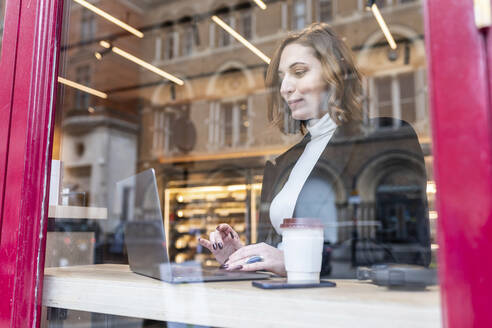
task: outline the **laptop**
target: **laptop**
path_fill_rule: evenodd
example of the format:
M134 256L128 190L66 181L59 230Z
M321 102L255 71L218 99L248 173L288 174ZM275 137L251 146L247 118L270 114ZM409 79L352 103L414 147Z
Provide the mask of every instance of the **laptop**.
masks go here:
M170 263L168 253L168 245L165 234L155 174L154 169L149 169L138 174L118 182L116 186L117 196L117 206L120 210L119 214L122 216L122 220L126 221L125 228L125 242L127 249L129 265L131 270L136 273L171 283L243 280L265 279L270 277L270 274L251 272L231 272L223 269L203 267L200 263L192 261L185 264Z

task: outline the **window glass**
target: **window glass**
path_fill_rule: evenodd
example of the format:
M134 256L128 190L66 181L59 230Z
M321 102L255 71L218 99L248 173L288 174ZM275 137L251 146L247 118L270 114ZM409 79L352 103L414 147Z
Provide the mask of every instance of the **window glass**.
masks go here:
M388 2L392 2L392 0L375 0L374 2L378 7L379 8L385 7L388 3Z
M414 73L410 72L410 73L401 74L398 76L398 80L400 92L400 99L402 118L406 121L410 123L415 123L416 119L415 102L415 82Z
M81 11L80 33L80 39L81 41L85 41L90 40L94 38L95 30L95 19L94 14L90 11L86 9L85 9Z
M228 46L231 42L231 35L225 31L225 30L218 27L218 45L219 47L223 47ZM222 21L226 24L230 26L232 25L232 18L229 16L222 16Z
M195 31L194 27L190 25L186 27L184 31L183 44L183 56L189 56L192 54L194 46L195 38Z
M395 326L440 326L439 287L434 280L437 260L435 193L428 98L427 63L421 1L379 0L375 2L390 32L388 40L365 0L334 0L222 1L106 0L89 2L117 20L108 20L83 1L65 0L59 72L61 78L57 98L46 256L43 326L86 327L179 327L186 326L225 327L240 318L243 326L323 326L331 320L327 309L335 303L340 320L351 326L386 326L390 308L411 315L392 317ZM228 274L247 273L248 267L275 274L277 280L317 282L319 278L335 282L337 287L276 292L274 307L271 302L272 292L254 287L248 275L245 281L201 282L207 274L217 280L230 280ZM396 292L375 279L377 272L391 276ZM370 304L371 315L358 318L352 314L365 311ZM410 277L426 277L419 286L411 283ZM199 283L182 285L183 280ZM170 263L182 265L172 269Z
M243 11L241 14L241 24L242 24L241 28L242 32L242 36L248 40L251 39L253 31L252 20L252 15L251 11L247 10L249 11Z
M306 4L305 0L296 0L294 1L293 10L293 29L295 30L299 30L303 28L306 24Z
M76 68L75 77L77 83L87 86L91 86L91 70L89 65L83 65ZM88 110L90 104L91 98L89 93L79 90L75 90L75 99L74 104L75 102L74 110Z
M377 112L379 116L384 117L393 117L393 96L394 98L393 92L392 81L393 81L392 77L380 77L375 79L375 86L377 90L377 107L378 111Z
M324 22L328 22L333 19L334 11L334 1L332 0L320 0L319 3L319 21Z
M177 42L177 36L175 32L171 29L168 29L164 36L164 40L163 49L164 59L169 60L174 58L175 52L175 45Z

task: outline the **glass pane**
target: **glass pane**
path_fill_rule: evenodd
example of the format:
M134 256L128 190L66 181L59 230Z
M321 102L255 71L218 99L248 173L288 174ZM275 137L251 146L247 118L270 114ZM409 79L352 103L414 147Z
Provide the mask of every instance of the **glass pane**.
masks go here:
M398 75L398 81L400 89L400 95L401 99L410 99L415 97L415 83L414 74L412 71L411 73L407 73L401 74Z
M336 312L353 326L386 326L390 307L412 315L393 317L396 326L440 326L439 287L435 282L437 260L435 188L428 106L422 1L376 0L397 47L392 50L372 12L366 10L364 0L267 1L265 10L253 1L228 2L148 0L101 0L89 3L126 24L117 25L77 2L66 0L59 74L63 78L57 101L46 266L52 292L47 298L44 325L84 326L177 327L184 325L229 326L240 316L244 326L322 326L330 320L326 308L343 298ZM243 276L250 268L275 273L281 281L317 283L320 277L337 283L335 289L297 289L295 303L281 292L276 295L276 307L270 307L272 293L252 286L250 280L266 276ZM79 311L63 312L63 295L77 296ZM352 316L370 304L372 322ZM399 270L427 279L415 284L403 279ZM374 278L379 273L402 279L380 281ZM398 286L398 293L378 285L390 282ZM207 279L243 279L247 281L202 282ZM199 281L186 287L179 284L184 281ZM313 303L322 308L313 316Z
M322 22L329 22L332 18L333 20L333 0L320 0L319 7L319 15L320 19L318 19Z
M305 0L296 0L294 1L293 14L293 26L294 30L298 30L303 28L306 24L306 4Z
M392 100L392 84L391 86L392 78L390 77L383 77L381 78L376 78L376 86L377 90L378 100L379 103L383 103L388 102Z

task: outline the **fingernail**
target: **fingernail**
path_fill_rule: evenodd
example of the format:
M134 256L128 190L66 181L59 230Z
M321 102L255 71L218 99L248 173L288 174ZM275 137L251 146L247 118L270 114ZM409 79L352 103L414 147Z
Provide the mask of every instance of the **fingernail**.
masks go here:
M234 236L232 232L230 232L231 238L234 239Z
M228 268L228 264L224 264L226 263L223 264L218 268L223 269L227 269Z
M215 242L213 245L213 249L216 250L217 249L217 245Z
M219 224L216 228L216 230L219 230L220 225Z
M199 237L198 240L199 241L202 239Z
M220 242L219 241L218 246L221 250L223 248L223 244Z

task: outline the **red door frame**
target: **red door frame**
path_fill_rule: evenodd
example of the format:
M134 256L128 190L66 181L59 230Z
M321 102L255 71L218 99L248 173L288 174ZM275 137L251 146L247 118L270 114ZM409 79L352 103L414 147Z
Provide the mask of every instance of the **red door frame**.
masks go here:
M7 0L5 37L2 47L3 56L0 72L8 72L7 78L8 84L1 83L0 91L2 106L0 125L0 153L2 160L0 171L2 184L1 195L0 267L0 327L39 327L44 265L44 252L48 206L48 197L47 192L49 185L52 134L54 117L54 101L56 97L56 78L57 74L61 24L62 0Z
M492 251L492 138L491 105L490 98L492 85L490 76L492 53L491 37L488 28L480 32L475 25L473 1L426 0L426 50L430 60L429 69L430 93L432 114L434 166L436 178L439 220L438 226L440 277L444 327L492 327L492 316L490 312L490 294L492 290L492 263L490 259Z
M491 289L492 265L488 259L492 250L492 199L492 127L490 118L492 81L488 69L492 56L492 41L488 31L479 32L474 25L472 1L430 0L424 1L426 20L426 40L428 56L435 172L438 195L440 258L440 272L444 327L492 327L492 318L489 314L488 300ZM38 327L42 289L46 228L48 179L50 167L52 137L61 23L62 0L8 0L0 71L2 78L0 89L0 188L2 221L0 221L0 327Z
M8 141L12 98L15 67L15 63L17 44L17 40L19 17L20 2L12 1L7 1L5 9L4 26L1 55L0 60L0 74L2 83L0 83L0 120L1 124L0 135L0 163L0 194L3 200L5 172L7 163L7 157ZM2 213L3 201L0 201L0 213ZM2 224L2 216L0 216L0 232Z

